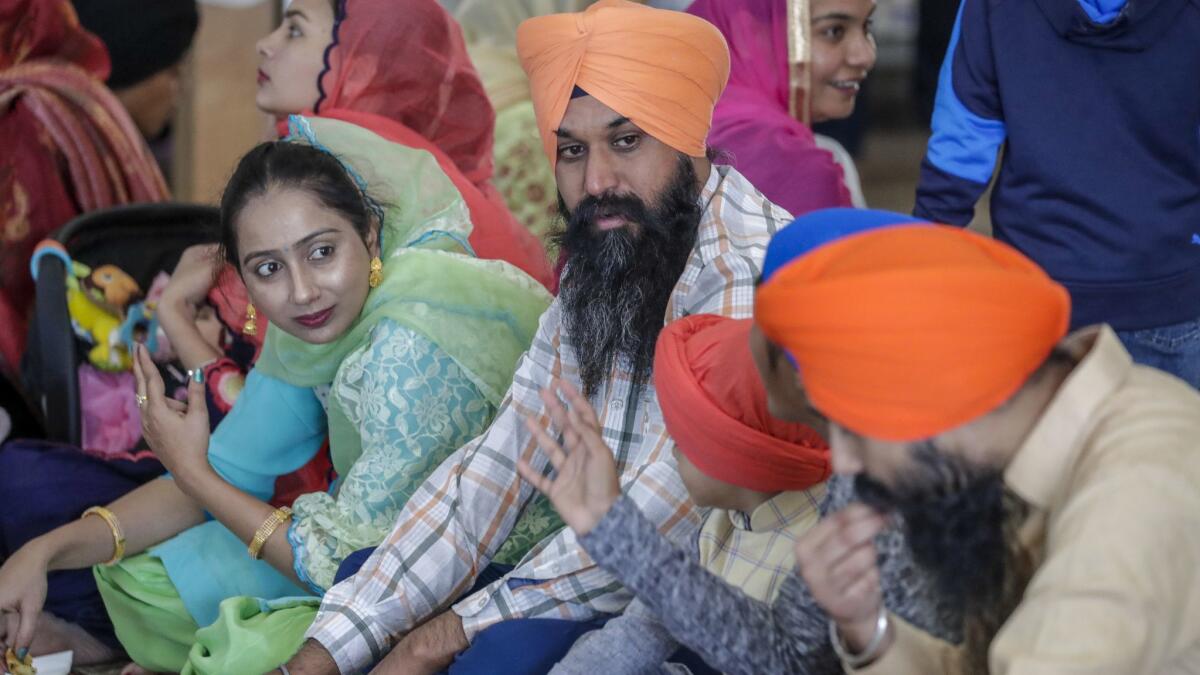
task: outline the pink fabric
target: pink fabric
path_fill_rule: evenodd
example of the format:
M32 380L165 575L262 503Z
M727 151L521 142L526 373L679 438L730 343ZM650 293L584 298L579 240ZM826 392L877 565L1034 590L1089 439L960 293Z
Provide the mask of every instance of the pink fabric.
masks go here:
M716 107L708 142L711 147L728 153L730 162L766 197L796 216L823 208L853 206L841 169L830 153L816 146L811 129L789 114L788 42L785 30L787 14L786 0L696 0L687 11L712 23L722 32L730 48L731 68L729 83Z
M100 371L88 365L82 365L79 369L79 377L81 408L83 414L82 427L83 449L106 459L128 458L129 449L135 447L141 438L140 416L136 403L136 386L133 374L129 372L111 373Z
M471 182L484 187L492 176L494 112L482 83L468 55L460 27L435 0L344 0L334 30L334 39L326 54L327 67L318 80L321 96L313 111L319 115L335 108L383 116L398 121L443 150Z

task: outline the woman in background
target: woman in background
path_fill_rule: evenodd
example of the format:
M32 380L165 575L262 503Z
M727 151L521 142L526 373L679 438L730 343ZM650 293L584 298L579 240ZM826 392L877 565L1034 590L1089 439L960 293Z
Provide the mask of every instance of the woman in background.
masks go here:
M129 203L168 200L168 188L143 138L160 133L173 109L178 87L170 85L194 34L197 18L194 0L157 0L148 15L184 27L169 33L167 47L142 55L154 72L123 73L122 95L116 95L103 84L111 72L110 58L101 40L81 27L71 3L66 0L0 0L0 289L0 370L14 375L24 347L34 292L28 262L37 243L74 217L84 212Z
M687 11L714 24L724 35L731 51L730 80L715 110L708 144L726 155L725 159L739 170L767 197L796 216L818 209L853 205L841 169L830 152L817 145L810 124L847 117L853 112L860 86L874 65L877 51L870 23L876 0L696 0ZM801 19L789 37L789 10Z
M279 27L257 44L261 60L257 106L280 119L290 114L307 113L344 120L369 129L391 141L431 152L461 193L470 210L474 230L469 241L478 257L509 261L549 288L556 287L544 249L537 237L515 220L492 183L494 111L467 53L459 26L434 0L292 0Z

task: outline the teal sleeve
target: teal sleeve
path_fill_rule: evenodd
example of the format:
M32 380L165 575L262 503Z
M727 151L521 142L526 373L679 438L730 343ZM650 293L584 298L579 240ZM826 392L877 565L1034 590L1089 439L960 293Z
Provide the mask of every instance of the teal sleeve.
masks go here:
M323 443L326 433L326 415L323 407L311 388L294 386L251 370L246 379L245 386L232 408L213 433L209 448L209 463L227 482L263 501L269 500L273 494L276 477L295 471L312 459Z
M467 373L434 343L412 331L385 320L376 328L369 348L351 355L341 366L331 394L361 436L362 453L340 479L337 494L321 493L301 495L293 506L295 513L288 535L293 548L297 575L318 592L332 585L339 563L353 551L379 544L391 530L405 502L446 457L486 429L495 411Z

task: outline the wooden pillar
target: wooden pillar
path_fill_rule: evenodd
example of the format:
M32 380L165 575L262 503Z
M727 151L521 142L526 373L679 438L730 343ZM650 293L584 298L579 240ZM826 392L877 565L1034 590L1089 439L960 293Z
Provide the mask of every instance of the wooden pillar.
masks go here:
M276 26L278 14L278 2L264 1L248 7L229 7L202 3L200 26L193 48L184 82L181 103L175 126L174 191L176 200L203 203L216 203L227 179L240 156L270 134L270 120L254 106L258 60L254 44Z

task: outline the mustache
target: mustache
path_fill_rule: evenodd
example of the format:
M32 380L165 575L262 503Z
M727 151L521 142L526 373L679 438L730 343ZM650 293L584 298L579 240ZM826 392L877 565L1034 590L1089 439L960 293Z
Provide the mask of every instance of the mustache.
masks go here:
M589 196L582 200L570 214L567 224L568 230L594 224L600 218L619 217L630 223L645 227L655 225L658 219L654 218L649 207L641 198L631 194L622 195L612 194L605 194L598 196Z

